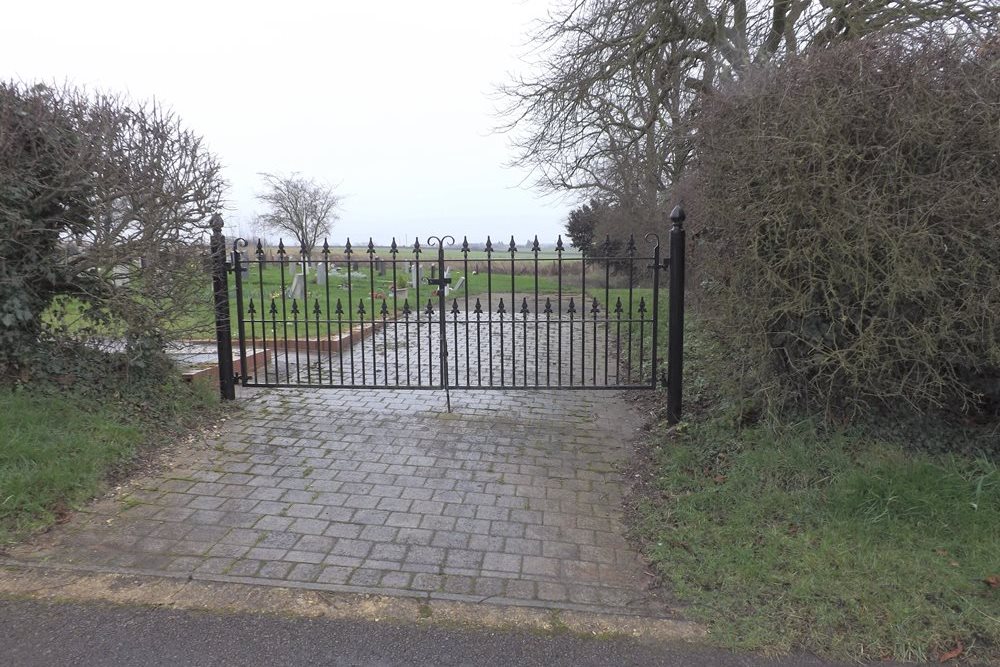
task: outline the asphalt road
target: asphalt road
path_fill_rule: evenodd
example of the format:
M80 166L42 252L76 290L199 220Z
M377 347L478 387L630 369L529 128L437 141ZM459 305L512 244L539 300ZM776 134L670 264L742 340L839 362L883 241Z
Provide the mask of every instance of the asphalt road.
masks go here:
M514 631L489 631L420 625L181 611L158 608L0 600L0 665L58 667L64 665L96 667L107 665L212 665L499 665L508 666L661 665L707 667L829 665L813 659L797 658L776 661L724 653L682 644L645 644L625 639L584 639L567 634L545 635Z

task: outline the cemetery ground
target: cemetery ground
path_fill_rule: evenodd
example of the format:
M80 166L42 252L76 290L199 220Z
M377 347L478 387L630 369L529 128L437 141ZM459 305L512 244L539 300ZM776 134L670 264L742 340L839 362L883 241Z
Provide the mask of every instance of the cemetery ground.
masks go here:
M824 426L808 419L780 425L749 415L743 404L725 399L717 353L692 322L687 335L687 419L671 429L661 421L662 395L636 401L648 423L635 444L625 435L644 420L611 394L537 406L518 392L457 396L457 417L448 416L429 391L411 400L402 392L373 412L366 399L337 392L259 392L215 431L184 439L190 428L214 422L220 413L211 388L131 384L124 378L105 378L98 391L84 383L6 388L0 392L0 531L9 556L41 566L48 581L70 576L59 565L87 566L105 601L157 604L148 594L173 597L161 582L257 580L322 596L324 590L397 594L396 598L369 597L368 610L395 600L409 607L400 620L455 623L444 608L492 598L536 614L530 627L610 637L649 618L692 619L709 631L700 641L768 654L805 653L846 660L934 660L951 655L974 664L1000 660L1000 487L995 434L988 427L948 424ZM352 504L376 502L376 508L346 507L342 484L365 463L368 449L351 430L382 410L386 432L451 433L442 443L417 437L411 457L434 453L443 465L424 493L480 494L442 500L406 498L394 491L346 487ZM535 523L530 507L484 506L486 491L434 488L473 455L506 428L511 440L484 454L541 457L550 462L534 473L544 501L556 502L564 524ZM324 470L314 444L298 444L304 407L310 424L330 429L317 446L341 465ZM616 626L571 625L574 609L610 611L627 620ZM564 496L566 481L588 479L608 494L584 503ZM175 467L148 467L150 448L167 445ZM939 443L958 437L969 441L962 454L938 455ZM462 435L462 399L469 421L482 421L482 438ZM73 596L71 584L46 588L35 579L37 596ZM6 563L5 596L27 575ZM450 558L467 559L464 574L440 575ZM313 461L253 463L252 456L295 456ZM273 466L258 471L260 487L243 480L245 465ZM462 517L465 506L504 514L498 518ZM122 491L88 505L86 499L127 480ZM652 589L635 547L663 585ZM251 494L291 494L288 499L253 498L252 509L240 488ZM289 434L255 432L261 418ZM310 518L314 507L351 515ZM408 502L406 509L378 509L378 503ZM516 478L466 483L516 484ZM462 622L477 622L484 613L470 612Z

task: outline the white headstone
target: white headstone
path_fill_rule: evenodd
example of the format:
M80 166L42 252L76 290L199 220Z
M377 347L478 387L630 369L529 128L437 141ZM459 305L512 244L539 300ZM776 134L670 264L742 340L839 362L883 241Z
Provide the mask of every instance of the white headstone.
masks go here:
M465 281L465 277L463 276L458 279L457 283L453 287L450 285L446 285L446 297L453 291L459 291L463 286Z

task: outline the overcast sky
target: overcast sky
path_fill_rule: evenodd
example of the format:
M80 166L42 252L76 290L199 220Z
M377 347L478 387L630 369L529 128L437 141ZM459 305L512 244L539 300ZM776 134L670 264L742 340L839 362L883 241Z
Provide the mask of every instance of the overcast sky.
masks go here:
M28 81L64 81L128 94L137 99L156 98L174 109L188 127L203 136L224 165L230 191L229 222L249 221L259 206L253 196L261 187L258 172L299 173L338 184L345 200L333 239L375 237L376 242L441 234L527 238L536 233L544 241L556 238L572 202L542 197L523 183L526 173L504 166L513 157L506 136L491 133L497 124L494 88L519 66L532 20L545 15L547 0L355 0L243 2L173 0L169 2L36 0L5 3L3 35L0 39L0 76Z

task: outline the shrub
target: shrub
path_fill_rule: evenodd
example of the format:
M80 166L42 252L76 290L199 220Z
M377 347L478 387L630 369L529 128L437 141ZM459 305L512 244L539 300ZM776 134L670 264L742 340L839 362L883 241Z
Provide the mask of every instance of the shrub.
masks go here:
M185 129L172 112L158 105L132 102L123 97L91 93L73 88L0 81L0 374L25 371L51 334L92 333L147 347L183 322L189 309L203 298L207 279L201 261L203 240L211 215L221 207L224 187L220 165L198 136Z
M686 184L692 216L692 286L701 310L744 364L770 404L806 403L832 410L895 407L972 411L995 410L1000 400L1000 51L961 39L941 37L921 43L871 39L793 59L781 67L759 71L705 101L697 121L697 163Z

